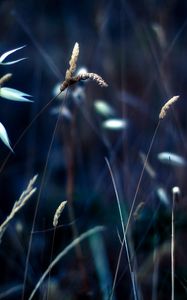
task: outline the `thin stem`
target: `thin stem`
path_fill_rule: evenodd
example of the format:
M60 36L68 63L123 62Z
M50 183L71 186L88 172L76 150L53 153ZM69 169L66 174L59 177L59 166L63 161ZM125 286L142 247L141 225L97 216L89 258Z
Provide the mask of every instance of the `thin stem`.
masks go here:
M43 189L46 174L49 160L51 151L53 144L55 135L58 125L60 118L60 114L59 114L53 133L49 147L45 164L42 178L38 196L36 206L35 208L33 221L32 226L31 233L29 241L28 251L27 253L25 270L24 274L23 287L22 296L22 300L24 300L26 285L28 269L29 260L31 251L32 242L33 238L33 234L36 221L37 214L40 200ZM67 96L68 90L67 88L67 91L65 95L64 101L62 105L62 109ZM54 100L55 98L51 99Z
M52 102L62 93L60 91L59 94L58 94L49 101L37 114L32 120L29 124L23 131L15 143L12 148L14 150L16 146L17 146L29 129L38 118ZM2 172L8 160L12 154L12 151L10 151L8 155L7 155L0 168L0 173Z
M175 236L174 219L175 202L175 195L173 192L172 209L172 218L171 223L172 221L171 228L172 226L171 230L172 228L171 237L171 300L174 300L174 294L175 290L174 281L175 265L174 255L175 247Z
M160 119L158 122L152 138L150 144L145 160L143 166L138 182L134 197L132 203L129 215L126 226L125 232L126 234L129 226L133 211L135 203L139 190L140 186L143 176L148 159L154 142L160 123Z
M135 193L132 204L129 215L127 222L124 236L120 251L118 258L118 260L115 274L113 286L112 291L113 294L114 289L116 284L117 276L119 269L121 259L123 248L125 243L125 239L132 215L135 203L138 193L143 176L148 159L154 142L158 130L160 123L160 119L158 122L152 138L150 144L146 157L144 163L139 179ZM110 298L111 300L112 298L112 294Z
M75 213L73 197L74 192L75 170L75 153L76 148L75 144L76 136L76 111L75 106L72 112L72 119L71 126L69 131L68 136L65 140L67 151L67 176L66 191L66 195L68 203L68 207L67 205L68 210L69 220L72 225L73 226L71 226L73 239L76 239L79 235L78 227L74 221L75 219ZM81 246L78 242L75 248L75 251L78 263L78 267L82 278L82 288L85 292L89 291L89 282L88 278L87 271L84 265L84 256L82 251Z
M157 241L157 237L155 234L154 240L154 244L153 261L154 267L152 279L152 300L157 300L158 288L158 279L159 263L159 257L157 247L158 243Z
M119 213L121 222L122 229L123 231L123 235L125 235L125 231L124 222L122 214L121 206L119 197L115 181L112 169L109 162L107 158L105 156L105 159L107 166L109 170L113 185L115 193L118 206Z
M56 225L53 232L52 242L51 251L50 259L50 263L51 265L54 249L54 245L56 230ZM47 295L46 299L51 299L49 298L50 284L50 272L49 270L48 278L47 291Z
M114 278L112 289L111 293L110 300L112 300L116 284L119 267L119 266L124 245L125 245L127 257L130 273L133 289L134 299L136 300L138 299L137 294L135 280L134 272L133 272L131 264L131 260L130 256L128 243L126 233L125 234L124 222L122 214L121 206L119 197L115 181L112 169L109 162L107 158L105 156L105 160L107 164L111 177L115 193L117 201L120 218L123 232L123 240L120 251L118 259L118 261ZM120 260L119 258L120 256Z
M102 226L98 226L89 230L82 234L71 242L63 251L59 253L56 257L50 264L39 280L31 294L28 300L34 299L33 298L36 292L48 274L57 263L72 249L79 243L81 242L93 234L100 232L104 230L104 227Z

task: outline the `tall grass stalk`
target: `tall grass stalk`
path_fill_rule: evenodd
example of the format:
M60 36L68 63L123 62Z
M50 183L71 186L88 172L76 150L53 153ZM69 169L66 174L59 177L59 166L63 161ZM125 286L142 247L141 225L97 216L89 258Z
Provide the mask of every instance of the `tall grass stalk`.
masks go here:
M172 211L171 228L171 300L174 300L175 296L175 284L174 280L175 274L175 223L174 225L175 219L175 214L174 216L175 210L175 208L176 200L177 202L180 195L180 189L176 186L172 188Z
M174 300L175 289L174 280L175 264L174 256L175 246L175 234L174 221L174 217L175 201L175 197L173 192L172 209L172 218L171 223L172 221L171 228L172 226L171 239L171 300Z
M159 265L159 258L157 246L158 245L157 240L157 236L155 236L154 239L154 243L153 260L154 268L152 278L152 300L157 300L158 292L158 281Z
M112 169L109 162L107 158L105 156L105 160L107 164L111 177L115 193L118 207L120 218L123 234L123 239L120 251L120 259L122 254L124 244L125 246L127 257L130 273L132 283L134 299L137 300L138 300L137 291L133 269L131 264L131 260L130 256L128 243L127 239L127 235L125 231L124 222L121 207L120 201L118 193L117 188L112 170ZM119 267L119 258L118 261L114 278L112 289L111 293L110 300L112 300L116 284Z
M123 240L121 246L118 258L115 274L114 279L111 296L110 299L112 299L112 295L115 288L118 273L122 255L123 249L125 245L127 253L128 253L128 249L127 242L126 238L128 229L133 212L134 207L138 193L143 176L146 166L152 147L158 130L160 123L160 119L158 122L152 138L150 144L145 160L143 166L138 182L134 197L132 203L128 219L127 220L126 227L124 230ZM134 283L134 278L135 278L131 267L131 278L133 286L133 288L134 298L137 299L137 292ZM116 187L115 189L115 193L117 191ZM115 182L116 181L113 181L113 185ZM119 200L119 197L116 198ZM111 169L110 167L109 171ZM130 264L129 267L130 269Z
M96 233L100 232L104 230L104 227L102 226L97 226L85 232L71 242L64 250L59 253L56 257L50 264L39 280L28 299L29 300L33 299L34 296L36 292L43 282L48 274L52 269L65 255L69 253L69 251L73 249L76 245L81 243L84 240L90 236Z
M33 234L35 226L37 214L40 200L42 194L43 188L45 181L46 174L49 161L50 155L54 140L56 132L61 115L59 113L55 126L50 143L49 147L45 164L42 177L41 183L37 199L37 202L35 208L32 226L31 233L29 241L28 249L26 259L25 269L23 283L22 300L24 300L25 296L26 283L27 279L28 268L30 255L31 251L33 236ZM67 96L68 92L68 88L67 88L63 103L61 109L63 109ZM51 99L54 100L54 99L55 98ZM51 102L50 100L49 102Z
M160 123L160 119L157 124L156 128L152 137L148 151L146 155L142 170L138 181L135 193L133 199L129 215L128 219L126 224L125 233L127 233L128 229L131 219L135 204L139 190L144 173L149 156L155 139Z
M159 128L161 120L163 120L166 116L168 112L173 105L179 98L179 96L175 96L171 98L161 107L161 109L159 115L159 119L153 135L152 137L148 151L146 155L142 170L138 181L134 197L132 203L129 215L126 226L125 232L127 233L128 228L129 226L133 211L136 200L139 190L140 186L144 173L151 150Z

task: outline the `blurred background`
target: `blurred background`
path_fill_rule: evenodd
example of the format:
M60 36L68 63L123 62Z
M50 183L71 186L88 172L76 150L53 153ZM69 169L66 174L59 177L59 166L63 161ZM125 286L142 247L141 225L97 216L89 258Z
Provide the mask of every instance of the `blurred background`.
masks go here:
M10 72L13 76L6 86L20 90L33 96L34 103L25 103L9 101L1 98L0 120L6 128L12 145L16 143L22 133L34 118L36 118L14 149L15 154L9 155L9 151L1 141L0 148L0 219L2 223L34 174L38 174L37 184L38 190L34 196L12 221L4 235L0 247L0 299L27 299L37 282L52 260L69 244L82 233L98 225L106 226L104 232L97 232L75 247L56 265L35 295L34 299L110 299L111 292L123 235L115 192L106 159L110 164L119 196L125 224L127 221L140 176L158 121L159 112L163 104L174 95L180 95L180 99L168 113L167 117L159 124L138 191L128 231L128 243L138 299L171 299L171 226L172 186L179 186L181 194L175 208L175 299L186 299L187 280L186 233L187 222L186 201L186 163L187 159L186 128L187 40L187 2L174 0L166 1L128 1L122 0L78 1L50 0L38 1L0 0L0 48L1 54L9 50L25 45L27 46L11 56L15 59L27 57L28 59L12 66L1 66L1 76ZM80 50L76 72L83 70L99 74L108 84L108 88L102 88L92 81L83 81L71 87L67 94L63 93L48 105L36 119L37 113L59 92L59 84L63 81L75 42L79 42ZM126 252L123 248L113 299L134 299L133 290ZM52 224L55 210L64 199L68 201L55 232ZM23 296L23 283L30 236L32 240L27 276ZM37 209L34 227L32 222L37 204Z

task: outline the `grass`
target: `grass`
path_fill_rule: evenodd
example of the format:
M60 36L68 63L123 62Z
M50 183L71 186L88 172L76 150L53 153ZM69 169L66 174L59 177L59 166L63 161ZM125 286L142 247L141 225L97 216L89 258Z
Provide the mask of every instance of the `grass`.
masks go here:
M59 87L58 94L38 109L17 140L10 148L18 155L25 140L35 126L42 151L42 161L38 159L39 155L32 146L33 139L27 152L36 154L37 164L33 166L34 171L39 173L37 193L34 185L36 177L31 180L23 193L13 206L11 213L4 217L0 229L2 262L4 254L7 264L6 277L0 286L0 298L17 297L30 300L39 298L54 299L84 299L128 299L142 300L183 299L186 285L186 268L181 270L181 262L177 254L176 236L180 235L179 228L187 224L176 209L176 194L167 195L167 190L176 184L181 186L185 176L185 158L180 166L168 156L167 165L157 160L157 154L173 147L172 152L176 149L181 157L185 154L185 133L182 121L177 118L179 96L171 97L171 91L167 90L167 96L162 97L162 92L156 99L169 99L163 106L153 101L146 103L139 103L143 112L139 111L137 103L132 109L137 99L124 93L125 75L121 72L121 83L112 79L115 74L109 71L112 66L102 56L101 66L95 70L109 70L100 72L107 78L107 84L100 75L86 71L82 74L77 72L78 59L84 62L84 46L81 42L79 55L79 44L75 43L65 76ZM155 57L153 64L164 82L160 80L158 84L168 88L169 80L164 71L164 62L172 50L170 46L160 63ZM15 162L11 151L2 161L0 171L2 178ZM52 58L48 59L47 55L37 42L33 40L36 47L46 62L53 70L57 70ZM94 110L93 100L98 97L108 106L104 113ZM55 122L51 121L53 117L47 113L55 105L60 108ZM152 50L156 51L149 32L145 30ZM45 143L39 133L43 125L45 129ZM58 73L59 75L65 68L63 62ZM64 61L69 62L64 48ZM45 123L41 126L40 120L46 117ZM111 121L110 128L105 125L107 120ZM162 195L156 191L162 187ZM92 61L95 54L90 50ZM140 101L147 98L140 95ZM2 76L2 84L7 82ZM115 90L120 89L120 97ZM104 101L106 96L112 101ZM143 167L138 156L142 157ZM164 193L166 201L161 199ZM58 203L63 203L58 210ZM19 219L22 225L19 230ZM145 113L147 105L149 113ZM16 257L12 254L15 249ZM99 89L100 86L108 89ZM48 85L44 83L46 90Z

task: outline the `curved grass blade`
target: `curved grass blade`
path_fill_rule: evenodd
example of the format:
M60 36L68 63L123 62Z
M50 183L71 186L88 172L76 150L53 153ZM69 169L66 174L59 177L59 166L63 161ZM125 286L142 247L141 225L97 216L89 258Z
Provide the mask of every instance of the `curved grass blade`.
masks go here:
M17 51L18 50L22 49L23 48L27 46L25 45L17 48L6 52L0 56L0 64L3 65L9 65L14 64L23 60L27 58L23 58L13 61L7 62L3 62L9 55Z
M5 145L13 152L13 150L10 145L9 138L5 128L1 122L0 125L0 138Z

